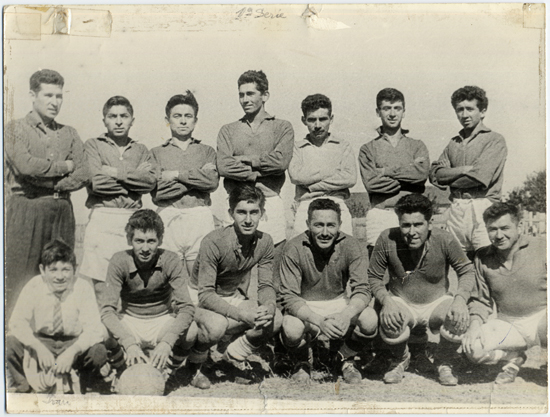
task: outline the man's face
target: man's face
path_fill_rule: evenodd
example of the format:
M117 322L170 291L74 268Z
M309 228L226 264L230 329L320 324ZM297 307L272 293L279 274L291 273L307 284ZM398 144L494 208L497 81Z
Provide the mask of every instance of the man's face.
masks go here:
M74 272L74 268L72 264L68 262L59 261L46 266L40 265L39 267L43 279L49 288L56 293L62 293L67 290L74 281L75 277Z
M478 103L476 99L472 100L465 100L457 104L455 108L455 112L460 123L466 129L472 130L484 119L485 115L486 109L482 111L478 108Z
M103 120L109 136L113 138L126 138L133 123L134 119L128 110L126 106L121 105L117 105L111 107L108 111Z
M135 229L132 239L128 238L128 244L132 247L133 253L139 264L144 265L148 264L154 260L158 251L159 247L162 243L162 240L158 238L156 231L152 230L142 231L144 230Z
M233 218L235 227L238 233L242 235L249 236L254 234L258 227L260 219L262 216L262 212L260 208L259 202L250 200L248 201L242 200L237 205L233 211L229 210L229 215Z
M186 104L180 104L172 108L170 112L170 116L165 119L169 123L172 134L172 136L181 139L186 139L191 137L196 125L198 119L196 117L194 108Z
M312 111L308 112L307 117L302 117L302 121L308 129L310 135L313 139L317 139L323 142L329 135L329 130L333 120L333 115L331 115L328 109L322 108Z
M338 218L338 214L333 210L315 210L307 221L307 225L314 245L319 249L323 251L327 251L331 249L339 232L340 226L340 222Z
M489 222L486 224L489 238L492 244L496 249L504 251L511 249L518 240L520 235L519 226L509 214L507 214L497 219Z
M415 213L404 213L399 219L399 226L403 237L409 248L410 249L418 249L422 247L428 238L431 227L430 222L426 219L422 213L417 212Z
M245 113L248 115L252 114L253 115L258 113L262 108L264 104L269 97L268 91L263 94L258 90L255 83L248 83L246 84L242 84L239 88L239 101Z
M52 121L58 114L61 108L63 100L63 92L61 86L53 84L46 84L42 83L38 92L31 91L30 93L33 103L33 109L44 121Z
M399 128L402 120L405 116L405 111L403 103L400 101L392 102L385 100L383 100L380 105L380 107L376 109L376 113L381 120L383 127L394 130Z

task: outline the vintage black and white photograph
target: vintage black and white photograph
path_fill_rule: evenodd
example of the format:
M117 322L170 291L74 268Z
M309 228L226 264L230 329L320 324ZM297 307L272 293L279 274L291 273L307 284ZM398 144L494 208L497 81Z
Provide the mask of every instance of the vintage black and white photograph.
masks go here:
M374 413L540 413L548 412L545 4L490 3L486 4L103 5L59 6L18 5L4 7L4 286L6 410L11 413L147 414Z

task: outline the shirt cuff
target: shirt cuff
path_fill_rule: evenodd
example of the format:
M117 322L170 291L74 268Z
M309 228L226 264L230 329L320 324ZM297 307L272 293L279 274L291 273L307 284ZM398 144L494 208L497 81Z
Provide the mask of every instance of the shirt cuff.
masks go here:
M56 172L58 172L60 176L62 176L69 173L70 172L69 170L67 161L60 161L55 163L55 168Z

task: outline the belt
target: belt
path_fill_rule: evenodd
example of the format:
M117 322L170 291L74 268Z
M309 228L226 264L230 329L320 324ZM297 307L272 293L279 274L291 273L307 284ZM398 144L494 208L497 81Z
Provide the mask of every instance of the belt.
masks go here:
M57 191L53 193L53 198L56 199L69 199L70 197L70 193L66 192L63 192Z
M54 199L62 199L69 200L70 198L70 193L65 191L53 191L55 192L39 193L33 193L29 192L25 193L16 193L12 194L15 196L16 195L30 199L40 198L51 197Z

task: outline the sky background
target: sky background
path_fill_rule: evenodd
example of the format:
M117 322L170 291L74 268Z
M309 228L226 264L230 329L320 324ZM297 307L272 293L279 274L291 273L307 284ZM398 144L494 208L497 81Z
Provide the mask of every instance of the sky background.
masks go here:
M271 96L265 108L268 112L293 124L296 139L304 138L307 131L301 120L300 102L309 94L322 93L330 97L333 103L334 121L331 132L350 142L357 155L361 146L375 137L379 121L375 112L375 97L380 88L393 87L403 91L406 101L406 116L403 122L411 137L423 140L429 149L431 161L437 159L448 142L461 129L450 103L451 93L463 85L478 85L486 90L490 102L484 124L506 137L508 156L505 172L504 192L521 185L528 175L545 167L545 100L543 31L525 27L521 4L445 5L316 5L320 17L345 24L348 28L340 30L319 30L309 27L302 15L306 5L275 5L253 6L253 16L236 19L242 6L96 6L95 10L110 10L113 22L109 36L42 35L40 40L10 40L5 43L5 120L23 117L32 108L28 92L28 79L33 72L41 68L55 69L65 77L64 102L57 121L76 127L83 141L103 133L102 106L110 96L125 95L134 105L135 123L129 135L150 148L161 144L171 136L164 118L164 107L169 97L189 89L196 95L200 108L194 137L215 148L217 133L222 125L237 120L243 114L238 101L237 78L248 69L262 70L268 75ZM84 223L89 212L84 208L86 194L83 190L72 195L77 222ZM225 208L225 192L221 186L214 196L214 211L218 216ZM282 193L288 206L291 202L294 188L288 179ZM259 8L268 13L284 13L285 18L257 18ZM360 176L353 192L365 191ZM18 13L40 13L35 10L17 8Z

